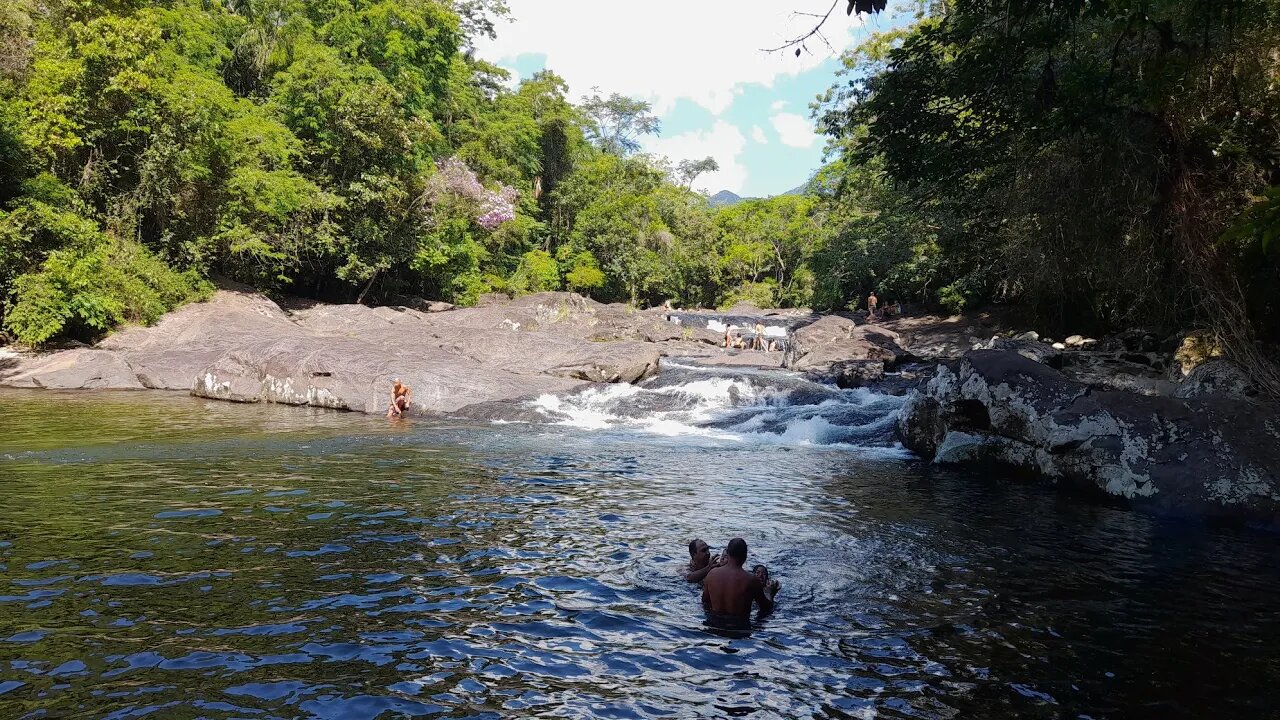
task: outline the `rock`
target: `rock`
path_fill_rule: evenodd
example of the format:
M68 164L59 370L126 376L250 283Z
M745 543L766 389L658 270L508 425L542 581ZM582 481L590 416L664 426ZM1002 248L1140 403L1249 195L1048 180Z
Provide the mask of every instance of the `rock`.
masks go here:
M1135 508L1161 514L1224 518L1280 530L1280 406L1250 405L1251 416L1241 418L1239 403L1218 396L1184 399L1095 390L1048 367L1007 351L974 351L953 366L942 367L924 389L911 394L899 415L898 432L906 447L935 462L964 465L991 465L1125 502Z
M242 402L271 402L380 413L386 411L390 380L399 376L413 388L419 412L447 414L476 403L499 402L533 394L569 392L587 382L636 382L657 372L663 347L676 342L705 347L706 340L686 342L686 330L662 320L662 316L602 305L568 292L533 295L482 307L430 313L405 307L299 304L291 314L264 296L222 289L210 302L189 305L165 316L152 328L133 327L112 335L92 349L78 349L19 360L0 383L19 387L183 390L211 398Z
M1040 337L1038 333L1034 331L1028 331L1012 337L1012 339L1018 341L1039 341Z
M1159 350L1160 338L1153 332L1143 329L1132 329L1117 334L1103 340L1099 345L1099 349L1105 351L1125 351L1139 353L1155 352Z
M1212 359L1198 366L1180 383L1174 393L1176 397L1185 399L1218 396L1226 398L1243 399L1253 398L1259 396L1259 388L1239 365L1224 359Z
M1197 367L1214 358L1222 356L1224 350L1216 337L1212 333L1205 331L1190 332L1182 339L1174 353L1174 361L1170 370L1171 379L1178 381L1186 377Z
M1070 335L1063 341L1066 346L1071 347L1078 347L1084 344L1084 337L1077 334L1075 335Z
M1162 373L1146 363L1137 363L1126 360L1114 353L1093 352L1081 349L1064 355L1061 370L1068 378L1081 382L1095 389L1131 392L1147 395L1172 395L1176 386L1167 380Z
M832 315L823 317L793 332L784 355L784 365L789 369L806 372L814 376L837 379L843 375L849 378L866 377L875 372L865 361L880 362L879 371L892 367L909 355L900 345L900 338L896 333L875 325L858 325L850 318Z
M4 384L11 387L60 389L67 388L90 389L146 389L128 363L121 357L108 351L92 349L71 349L48 356L35 358L24 364L20 364L16 372L4 378Z
M861 387L878 382L884 378L885 372L885 363L880 360L848 360L832 364L830 371L834 376L835 381L838 387L847 388Z
M1050 345L1053 349L1061 351L1066 349L1067 346L1063 343L1055 342Z
M1062 352L1052 347L1031 339L1007 339L994 337L989 340L974 346L972 350L1000 350L1014 352L1028 359L1057 368L1062 366Z

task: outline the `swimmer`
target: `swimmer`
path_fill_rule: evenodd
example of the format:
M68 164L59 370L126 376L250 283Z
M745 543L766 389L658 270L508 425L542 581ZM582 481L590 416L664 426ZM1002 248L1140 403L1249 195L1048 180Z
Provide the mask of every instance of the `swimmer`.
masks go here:
M768 570L762 565L757 566L751 574L743 569L747 556L747 545L744 539L734 538L727 546L723 564L707 573L703 586L703 606L709 613L744 618L749 618L753 602L759 607L760 614L766 614L774 608L774 599L780 589L780 582L769 578Z
M721 555L711 555L709 545L701 539L694 539L689 544L690 563L685 574L686 581L693 583L702 581L710 571L722 564Z

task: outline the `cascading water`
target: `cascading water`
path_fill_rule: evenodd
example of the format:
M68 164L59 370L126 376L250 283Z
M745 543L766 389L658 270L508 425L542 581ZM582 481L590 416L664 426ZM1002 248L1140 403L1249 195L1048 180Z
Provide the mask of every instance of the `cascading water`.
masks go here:
M661 374L638 385L613 385L592 388L569 396L542 395L531 405L546 422L592 430L633 432L667 436L799 445L839 446L883 453L906 454L893 439L893 423L904 399L865 388L844 390L783 371L705 367L667 362Z

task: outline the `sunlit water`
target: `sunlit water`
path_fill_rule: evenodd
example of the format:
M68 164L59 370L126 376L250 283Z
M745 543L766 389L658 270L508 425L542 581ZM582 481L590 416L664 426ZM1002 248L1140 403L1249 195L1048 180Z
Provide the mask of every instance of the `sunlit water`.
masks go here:
M1246 531L1164 522L995 478L932 474L894 446L888 428L898 400L863 391L841 393L791 379L670 375L640 390L610 387L587 396L541 399L522 409L545 423L492 424L379 418L274 406L238 406L163 394L0 393L0 717L214 718L575 717L1275 717L1280 685L1280 569L1275 538ZM691 536L719 545L739 534L784 584L778 609L746 635L729 636L704 625L696 589L677 579Z

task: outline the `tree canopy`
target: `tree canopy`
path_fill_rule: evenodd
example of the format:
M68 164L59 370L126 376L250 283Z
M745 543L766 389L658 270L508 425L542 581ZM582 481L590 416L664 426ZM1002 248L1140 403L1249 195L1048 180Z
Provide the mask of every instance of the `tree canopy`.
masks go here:
M762 302L804 302L792 265L778 274L773 256L748 275L723 259L759 228L719 223L703 196L688 189L694 178L717 167L713 158L668 160L640 154L640 139L661 129L647 102L597 91L575 104L562 78L544 71L511 86L507 72L472 55L473 39L493 33L506 5L492 0L320 0L54 0L42 3L17 0L0 6L0 290L5 330L24 343L37 344L61 337L91 338L122 322L150 322L170 307L209 293L209 278L224 278L275 293L337 301L402 302L413 296L472 303L483 293L573 289L607 300L718 304L747 282L774 281Z

